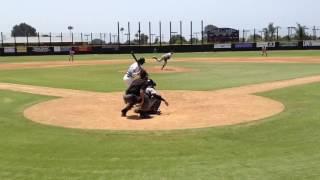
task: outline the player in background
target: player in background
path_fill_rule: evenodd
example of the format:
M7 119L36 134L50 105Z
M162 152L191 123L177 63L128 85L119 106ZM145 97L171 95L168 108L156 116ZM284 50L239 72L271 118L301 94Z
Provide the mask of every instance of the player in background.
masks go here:
M267 57L268 56L267 51L267 45L263 45L262 48L262 56L266 56Z
M69 61L73 62L74 61L74 57L75 51L73 47L72 46L69 50Z
M145 58L142 57L140 58L138 60L132 51L131 53L133 57L136 62L130 65L126 73L123 78L124 81L128 88L130 86L133 81L133 80L138 78L142 69L143 69L142 66L145 62Z
M154 56L153 59L154 59L159 62L160 62L164 61L163 65L161 69L162 71L167 64L167 60L168 62L169 58L170 60L173 54L173 52L168 52L170 53L167 53L161 56L159 60L158 58Z

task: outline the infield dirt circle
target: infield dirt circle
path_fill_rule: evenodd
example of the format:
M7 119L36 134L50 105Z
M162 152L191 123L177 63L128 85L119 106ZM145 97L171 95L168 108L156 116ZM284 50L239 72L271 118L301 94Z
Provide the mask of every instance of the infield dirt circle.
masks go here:
M282 112L285 108L283 104L273 100L255 95L253 94L296 85L311 83L320 81L320 76L309 77L247 86L213 91L199 92L201 91L161 91L161 93L170 103L169 107L162 105L162 114L153 116L149 119L139 119L137 114L130 112L127 117L120 117L120 111L124 106L121 92L113 93L101 93L75 90L63 89L3 83L0 83L0 89L10 90L57 97L58 98L30 106L24 111L24 115L30 120L44 124L70 128L91 129L126 130L165 130L180 129L199 128L237 124L252 121L259 120ZM173 72L178 72L193 71L193 69L189 69L177 67L168 67L168 71ZM64 65L55 64L38 64L33 67L55 67ZM155 67L149 67L149 72L158 73L162 73ZM12 65L3 68L14 68ZM25 67L32 68L30 64ZM23 68L19 64L17 68ZM317 63L318 60L311 59ZM285 60L280 58L282 62ZM65 65L70 66L70 64Z

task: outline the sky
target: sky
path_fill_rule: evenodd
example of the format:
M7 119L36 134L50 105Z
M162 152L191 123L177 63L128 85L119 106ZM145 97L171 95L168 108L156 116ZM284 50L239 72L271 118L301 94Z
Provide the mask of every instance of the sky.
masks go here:
M40 32L68 32L67 27L70 25L74 27L74 32L108 32L117 33L117 22L120 21L120 26L126 29L128 20L131 22L132 31L136 30L140 20L143 31L148 31L148 21L152 22L152 30L158 32L158 24L160 20L163 24L162 27L168 31L169 21L173 22L173 31L179 31L179 21L183 22L184 33L190 32L190 21L193 21L194 31L200 31L200 21L204 20L204 25L211 24L221 27L231 27L237 29L262 29L272 22L277 26L281 26L284 32L288 26L295 26L297 22L309 27L316 26L320 28L320 23L319 21L320 13L319 9L320 5L320 0L270 0L266 1L258 0L159 0L155 1L151 0L52 0L2 0L0 8L0 31L5 32L10 32L13 26L22 22L26 22L34 27Z

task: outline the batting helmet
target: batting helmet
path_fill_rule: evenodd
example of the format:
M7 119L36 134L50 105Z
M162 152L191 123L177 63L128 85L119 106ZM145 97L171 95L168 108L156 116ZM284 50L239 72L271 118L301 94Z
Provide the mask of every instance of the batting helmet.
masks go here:
M140 58L136 61L141 65L143 65L145 62L145 58L143 57Z

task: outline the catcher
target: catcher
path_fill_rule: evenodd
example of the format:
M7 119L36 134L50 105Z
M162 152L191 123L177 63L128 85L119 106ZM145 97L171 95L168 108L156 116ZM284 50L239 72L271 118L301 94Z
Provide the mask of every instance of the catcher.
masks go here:
M133 57L136 62L132 64L131 64L123 78L124 81L128 88L130 85L133 81L133 80L137 78L141 72L142 68L143 70L142 65L145 63L145 59L146 58L142 57L138 59L136 57L132 51L131 53Z
M167 64L167 60L168 62L169 58L170 60L173 54L173 52L168 52L170 53L167 53L161 56L161 57L159 60L158 58L154 56L153 59L154 59L158 62L160 62L164 61L164 62L161 69L162 71Z
M148 95L149 99L149 109L148 113L151 114L156 114L160 115L161 113L160 108L159 110L162 101L164 102L167 107L170 104L159 94L158 93L155 88L156 84L152 79L148 79L147 83L148 85L148 87L146 89L146 94Z

